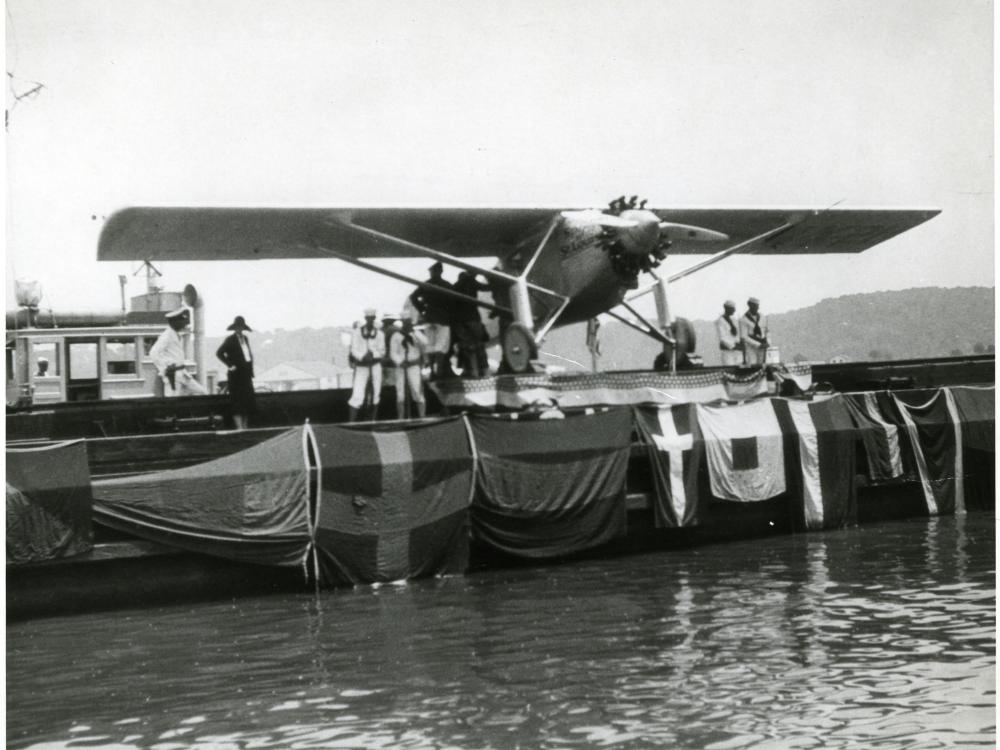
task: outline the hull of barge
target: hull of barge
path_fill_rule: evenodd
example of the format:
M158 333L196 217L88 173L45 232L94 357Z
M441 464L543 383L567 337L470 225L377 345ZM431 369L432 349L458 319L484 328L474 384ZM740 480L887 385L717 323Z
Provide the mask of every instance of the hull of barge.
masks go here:
M89 611L295 591L310 592L314 587L303 570L255 565L185 552L99 529L93 551L75 557L26 565L7 565L7 620ZM184 404L184 398L121 409L122 404L89 404L89 417L98 417L106 433L109 415L119 415L112 427L123 428L127 437L85 435L90 472L94 479L186 467L227 455L259 443L302 419L341 421L339 392L324 391L266 395L281 397L265 403L274 426L241 432L179 431L205 417L197 409L224 407L210 397L211 404ZM602 557L794 533L794 509L801 506L801 499L785 494L762 502L738 503L715 500L705 487L706 510L699 526L680 529L656 528L651 470L646 447L633 445L627 477L628 533L615 541L574 555L540 561L514 558L473 544L467 571L518 565L556 564L583 558ZM837 370L814 372L814 380L847 386L843 390L866 390L858 385L879 388L993 384L993 358L952 358L933 368L927 362L874 365L836 366ZM858 476L858 524L928 516L919 481L903 481L872 486ZM994 454L983 452L965 466L966 506L970 512L994 512L995 503ZM48 421L49 429L35 437L41 442L81 436L77 428L88 418L80 405L68 405L65 413ZM153 418L164 430L136 438L128 426ZM173 410L172 422L168 413L156 411L167 406ZM320 402L327 411L313 411Z

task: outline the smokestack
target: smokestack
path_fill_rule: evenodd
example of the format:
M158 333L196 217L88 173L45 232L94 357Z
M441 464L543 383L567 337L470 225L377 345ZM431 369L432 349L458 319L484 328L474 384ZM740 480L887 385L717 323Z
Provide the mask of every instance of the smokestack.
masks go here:
M182 293L182 297L185 304L192 308L193 312L192 318L194 358L197 370L196 379L208 390L207 369L207 357L205 335L204 308L204 301L193 285L187 283Z

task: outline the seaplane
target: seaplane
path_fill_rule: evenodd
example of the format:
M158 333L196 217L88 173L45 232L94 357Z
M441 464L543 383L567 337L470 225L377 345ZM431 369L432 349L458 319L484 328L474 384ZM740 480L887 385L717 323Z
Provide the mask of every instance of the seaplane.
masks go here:
M500 322L499 340L505 369L515 373L531 371L537 364L539 346L551 329L608 315L662 343L664 360L675 367L679 357L694 350L693 330L687 319L671 316L668 286L737 253L782 254L859 253L935 217L936 208L653 208L636 196L621 196L598 208L286 208L128 207L109 216L98 243L98 261L181 261L333 258L423 288L427 282L377 265L383 259L423 257L486 277L493 297L492 301L447 290L437 291L490 310ZM657 269L669 255L707 256L668 276ZM656 321L647 320L633 304L638 297L653 293L656 303ZM484 257L497 259L493 268L482 264Z

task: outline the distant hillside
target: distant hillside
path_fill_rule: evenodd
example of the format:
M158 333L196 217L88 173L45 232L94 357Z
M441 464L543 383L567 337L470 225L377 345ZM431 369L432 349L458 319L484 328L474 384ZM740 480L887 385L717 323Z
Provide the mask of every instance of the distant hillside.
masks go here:
M849 295L822 301L810 307L774 315L765 314L773 341L780 347L784 361L826 361L838 354L854 361L946 356L994 349L994 291L993 287L930 288ZM341 343L341 335L351 332L347 327L327 327L252 333L252 341L259 371L289 360L319 360L346 367L348 348ZM649 368L659 348L655 342L613 320L602 326L600 335L602 352L601 367L605 369ZM585 345L585 326L581 324L551 331L543 347L543 361L576 369L567 359L589 369L590 357ZM699 352L708 366L720 363L713 321L695 320ZM208 339L210 361L214 364L214 352L222 338Z
M938 288L934 287L850 295L824 300L810 307L770 316L764 310L772 341L780 348L784 361L826 361L839 354L853 361L903 359L967 354L994 349L994 289L989 287ZM658 344L621 324L611 321L601 329L602 366L608 369L625 369L649 367L658 350ZM589 355L584 343L585 327L581 325L555 330L545 342L545 350L588 365ZM694 320L699 351L707 365L720 364L714 321Z

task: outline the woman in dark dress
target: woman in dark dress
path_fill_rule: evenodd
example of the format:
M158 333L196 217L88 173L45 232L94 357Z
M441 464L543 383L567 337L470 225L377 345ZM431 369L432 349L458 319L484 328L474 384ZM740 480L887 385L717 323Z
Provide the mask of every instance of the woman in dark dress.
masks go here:
M224 340L217 351L216 356L228 368L228 389L234 421L237 429L247 429L249 416L255 411L255 396L253 382L254 375L252 354L246 333L252 330L246 323L243 316L236 316L232 324L226 329L234 332Z

